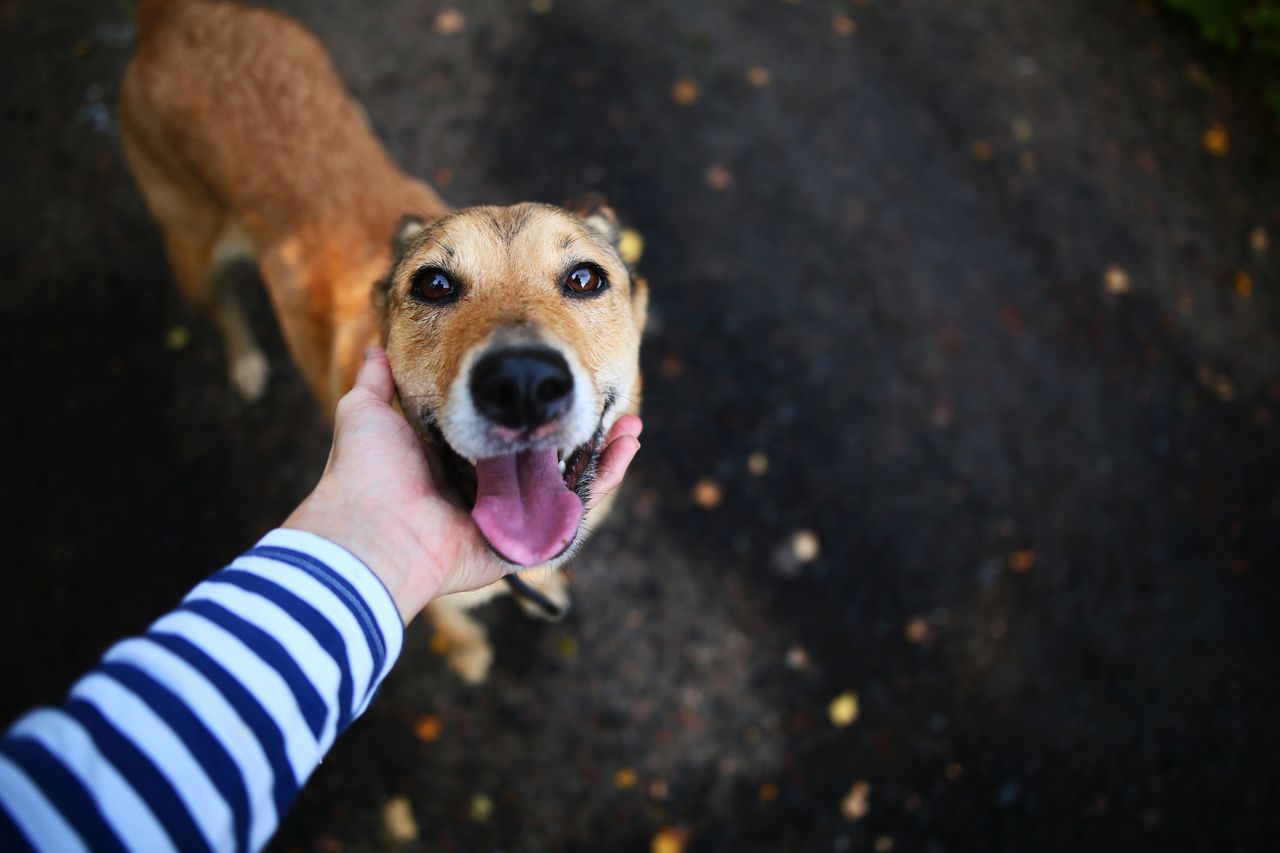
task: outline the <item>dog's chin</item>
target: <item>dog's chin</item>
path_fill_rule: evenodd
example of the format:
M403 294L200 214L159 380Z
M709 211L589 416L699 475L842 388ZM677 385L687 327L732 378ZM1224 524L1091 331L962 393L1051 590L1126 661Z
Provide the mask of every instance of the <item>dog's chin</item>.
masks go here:
M566 450L539 441L511 441L504 456L473 461L458 451L439 427L431 422L423 431L440 450L446 484L456 493L457 501L471 512L489 548L499 560L516 568L559 565L571 557L584 539L583 522L603 450L605 433L603 417L588 440ZM535 509L519 505L517 501L537 502ZM533 490L528 487L529 480L541 481ZM525 491L539 492L531 498ZM549 501L558 505L550 508L545 506Z

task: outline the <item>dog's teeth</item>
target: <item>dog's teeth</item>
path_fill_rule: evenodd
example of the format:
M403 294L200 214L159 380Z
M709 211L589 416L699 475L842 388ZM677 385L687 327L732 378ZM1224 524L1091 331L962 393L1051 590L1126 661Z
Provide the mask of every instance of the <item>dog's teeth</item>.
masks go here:
M559 459L558 464L559 470L562 475L565 471L566 467L566 461L563 459Z

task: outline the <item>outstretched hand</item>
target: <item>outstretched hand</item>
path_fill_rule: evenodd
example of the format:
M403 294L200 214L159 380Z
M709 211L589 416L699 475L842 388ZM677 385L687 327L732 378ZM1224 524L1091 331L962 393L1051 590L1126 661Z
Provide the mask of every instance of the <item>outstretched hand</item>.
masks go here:
M337 404L334 441L325 471L316 487L283 525L319 534L352 552L375 572L390 592L405 624L437 595L477 588L499 580L510 568L492 554L466 511L449 500L438 484L440 467L437 451L422 441L392 404L396 389L384 349L370 348L352 389ZM619 419L606 438L590 506L618 487L638 449L642 422L630 414Z

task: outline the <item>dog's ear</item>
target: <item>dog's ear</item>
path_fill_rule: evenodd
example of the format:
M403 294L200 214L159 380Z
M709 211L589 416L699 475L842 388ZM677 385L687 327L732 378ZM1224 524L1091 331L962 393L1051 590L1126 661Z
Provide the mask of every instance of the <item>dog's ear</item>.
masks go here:
M426 221L414 214L405 214L398 222L391 242L392 270L396 268L416 239L427 227Z
M427 226L424 220L413 214L406 214L398 222L391 240L391 263L385 276L374 285L372 300L376 313L383 317L384 325L386 320L385 311L395 272L407 252Z
M647 323L649 299L649 292L647 279L642 276L637 275L632 278L632 313L638 331L643 334Z
M617 247L621 230L617 214L602 194L592 192L576 198L565 205L566 209L578 217L590 228L603 236L612 245Z

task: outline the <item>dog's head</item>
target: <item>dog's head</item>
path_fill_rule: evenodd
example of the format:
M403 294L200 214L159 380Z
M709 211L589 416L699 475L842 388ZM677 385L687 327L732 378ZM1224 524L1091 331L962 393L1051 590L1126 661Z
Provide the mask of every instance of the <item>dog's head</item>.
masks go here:
M474 500L472 518L495 552L506 561L528 567L564 559L577 541L603 439L616 419L634 407L639 388L639 349L648 295L619 255L617 218L601 199L589 199L572 211L542 204L466 208L428 225L406 218L394 245L395 262L385 287L384 318L387 349L405 414L420 434L440 445L447 471L465 500Z

